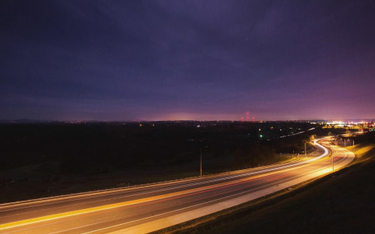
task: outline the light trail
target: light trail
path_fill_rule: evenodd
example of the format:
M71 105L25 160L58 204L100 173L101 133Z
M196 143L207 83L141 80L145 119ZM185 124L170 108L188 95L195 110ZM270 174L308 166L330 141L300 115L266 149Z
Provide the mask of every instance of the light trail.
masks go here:
M240 171L229 174L223 174L184 181L176 181L151 185L140 186L135 188L106 190L89 193L84 193L6 204L0 205L0 219L9 221L0 224L0 234L4 231L8 233L36 232L41 233L59 233L68 231L75 233L104 231L119 228L133 228L144 225L150 222L155 222L154 227L164 228L164 223L155 219L165 220L164 216L176 216L189 213L191 217L197 217L210 211L215 212L220 210L219 204L229 202L235 204L240 199L255 199L260 194L265 195L277 191L285 186L289 187L294 183L299 183L324 174L329 173L330 161L325 157L329 155L329 150L315 140L314 144L324 152L320 156L298 162L291 162L278 165L274 165L250 171ZM336 147L332 147L332 154L336 154L335 168L339 169L351 162L354 156L346 151ZM107 218L108 212L115 214L112 218ZM152 230L148 225L146 229L133 229L136 230ZM179 216L179 220L185 220ZM88 207L82 209L83 205Z

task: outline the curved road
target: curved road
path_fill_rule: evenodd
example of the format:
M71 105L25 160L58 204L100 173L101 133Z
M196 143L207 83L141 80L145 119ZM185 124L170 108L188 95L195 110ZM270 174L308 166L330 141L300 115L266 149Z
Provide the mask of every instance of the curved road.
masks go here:
M325 138L318 143L313 142L323 153L318 157L307 157L297 161L275 164L270 166L204 177L137 187L106 190L9 203L0 204L0 233L121 233L146 233L171 226L244 203L328 173L332 173L332 155L335 170L347 166L354 158L354 154L346 149L331 145L329 139ZM331 155L327 147L332 151Z

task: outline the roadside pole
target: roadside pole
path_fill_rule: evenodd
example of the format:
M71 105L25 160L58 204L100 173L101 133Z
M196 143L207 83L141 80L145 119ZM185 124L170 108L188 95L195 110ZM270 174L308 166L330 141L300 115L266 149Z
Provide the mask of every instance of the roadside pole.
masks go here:
M304 146L305 156L307 156L306 147L307 149L306 144L306 140Z
M333 151L331 156L332 164L332 170L334 173L334 155ZM337 137L335 140L335 141L337 147Z
M201 178L203 174L202 165L202 148L200 148L200 176Z

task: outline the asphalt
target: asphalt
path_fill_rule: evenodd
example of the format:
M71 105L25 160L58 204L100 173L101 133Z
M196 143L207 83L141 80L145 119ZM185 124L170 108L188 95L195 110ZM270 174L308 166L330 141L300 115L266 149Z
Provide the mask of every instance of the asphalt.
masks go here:
M140 186L136 187L97 191L24 201L0 204L0 233L106 233L110 232L127 233L141 233L153 231L216 212L247 201L285 188L322 175L332 172L332 155L334 158L335 170L345 167L354 159L354 154L342 148L332 145L324 139L318 147L323 152L317 157L304 157L299 160L253 169L238 171L211 176ZM328 147L332 153L328 154Z

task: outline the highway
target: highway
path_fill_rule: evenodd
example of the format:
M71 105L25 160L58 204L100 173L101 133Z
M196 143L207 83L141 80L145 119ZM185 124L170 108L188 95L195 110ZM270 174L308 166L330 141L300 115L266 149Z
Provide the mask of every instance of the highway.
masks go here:
M287 188L295 185L332 172L332 155L335 171L350 164L355 157L353 153L345 149L331 144L327 137L322 140L313 142L322 153L314 157L304 157L298 160L263 167L189 179L135 187L96 191L76 194L9 203L0 204L0 233L130 233L145 233L161 229L197 218L232 207Z

